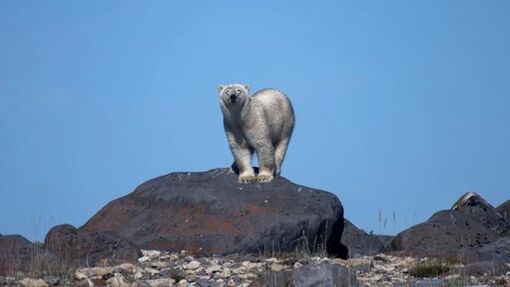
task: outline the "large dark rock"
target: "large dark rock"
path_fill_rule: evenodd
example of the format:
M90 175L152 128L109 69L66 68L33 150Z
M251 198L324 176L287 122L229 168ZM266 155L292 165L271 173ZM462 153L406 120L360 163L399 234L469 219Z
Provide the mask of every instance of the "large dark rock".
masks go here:
M506 272L510 271L510 265L507 264L510 262L510 237L503 237L471 252L471 257L470 259L471 263L461 267L459 269L453 270L453 273L469 275L481 275L485 274L500 275L506 274Z
M109 203L79 229L84 232L106 232L126 238L142 248L174 251L185 249L197 254L265 253L264 252L294 251L298 248L306 248L311 250L326 249L330 254L344 258L348 255L346 248L340 243L343 227L343 208L337 197L331 193L297 185L282 177L277 178L269 183L259 184L239 184L237 175L229 169L215 169L207 172L185 173L174 173L152 179L137 187L134 192Z
M407 254L421 256L434 256L445 257L466 262L475 262L481 260L478 250L483 247L496 241L505 235L508 229L508 225L496 211L492 206L475 193L467 193L458 200L454 205L451 210L445 210L435 213L430 219L425 222L412 227L398 234L392 241L387 251L401 251Z
M120 264L126 262L136 262L137 258L141 257L141 253L138 247L128 240L113 234L100 231L81 231L68 224L54 226L46 235L44 247L49 251L57 256L62 264L70 266L90 266Z
M341 243L347 247L349 251L349 257L366 256L364 255L371 256L377 254L383 251L386 245L380 240L378 236L373 234L369 234L362 230L358 228L348 220L346 218Z
M26 272L33 272L35 273L43 269L54 261L53 256L36 244L32 243L21 235L4 235L0 237L0 275L14 275L17 271Z
M495 209L507 222L510 222L510 200L507 200L507 201L503 203Z

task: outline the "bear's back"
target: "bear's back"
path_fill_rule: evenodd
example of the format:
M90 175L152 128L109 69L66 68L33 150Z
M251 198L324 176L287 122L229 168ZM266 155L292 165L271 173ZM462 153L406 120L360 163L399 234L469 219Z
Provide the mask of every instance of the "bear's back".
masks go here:
M293 129L295 120L293 108L288 97L280 91L275 89L263 89L252 95L252 99L258 107L263 109L263 113L273 136L278 138L289 136Z

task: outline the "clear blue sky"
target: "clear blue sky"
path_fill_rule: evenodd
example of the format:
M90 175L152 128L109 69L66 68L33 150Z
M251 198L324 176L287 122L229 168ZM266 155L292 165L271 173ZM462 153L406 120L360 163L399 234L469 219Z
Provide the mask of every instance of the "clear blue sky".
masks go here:
M279 88L290 96L296 112L297 124L283 168L283 176L297 183L330 191L338 195L344 205L346 217L365 230L379 231L378 210L389 219L384 233L393 233L426 219L436 211L450 207L459 196L468 191L476 191L496 206L510 197L510 1L296 1L0 1L0 234L19 233L31 239L42 240L48 228L59 223L82 224L109 201L130 192L139 184L153 177L175 171L201 171L230 165L232 158L224 134L216 86L221 83L238 82L249 83L253 90L269 87Z

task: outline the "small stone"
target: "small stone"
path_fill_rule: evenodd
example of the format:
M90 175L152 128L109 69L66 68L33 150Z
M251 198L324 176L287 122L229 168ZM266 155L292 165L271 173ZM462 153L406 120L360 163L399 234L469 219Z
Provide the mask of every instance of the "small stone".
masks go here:
M87 279L88 280L83 280L75 282L72 286L77 287L88 287L95 286L93 282ZM66 286L68 285L64 285L62 286Z
M133 276L134 279L137 280L142 278L143 277L143 273L139 271L137 271Z
M29 278L25 278L21 280L20 279L19 283L24 286L29 287L48 287L48 284L42 279L35 279Z
M159 274L160 274L160 271L156 269L148 267L147 267L143 270L148 273L152 276Z
M76 273L79 273L77 272L84 274L86 278L88 278L96 276L101 276L114 273L113 272L113 268L111 267L91 267L87 268L81 268L76 271L75 276L76 278Z
M231 270L229 269L225 269L221 272L215 273L214 278L215 276L215 280L216 278L223 279L227 278L231 276Z
M163 262L159 261L154 261L156 262L151 262L151 266L152 268L161 269L167 266L167 264Z
M192 261L185 266L186 269L190 270L194 270L198 268L201 264L201 263L195 260Z
M109 287L131 287L132 285L128 282L127 281L123 275L118 273L115 273L114 276L106 281L107 282Z
M150 258L148 256L144 256L142 257L141 257L137 259L140 263L148 261Z
M87 275L79 270L77 270L74 275L76 279L81 281L82 280L88 279Z
M284 268L284 266L280 264L274 263L271 266L271 271L275 272L279 272L283 270Z
M186 286L187 284L187 280L185 279L181 279L177 284L180 286Z
M172 255L166 254L159 257L159 259L163 261L166 261L171 260L172 257L170 256Z
M60 277L56 276L44 276L43 279L48 285L52 286L56 286L60 283L61 279ZM1 286L1 281L0 284Z
M88 281L92 282L92 285L90 286L106 286L107 284L106 279L101 276L93 276L88 279Z
M221 271L222 266L215 264L211 264L210 266L205 269L205 271L207 274L211 274L212 273Z
M161 254L161 252L157 250L141 250L143 256L150 258L148 259L153 259L159 257Z
M115 273L124 273L122 272L129 273L134 273L137 268L136 266L130 263L124 263L113 267L112 271Z
M171 286L175 284L175 280L174 279L164 278L160 278L158 279L146 280L147 284L148 284L152 287L166 287Z
M299 268L303 266L300 262L294 262L296 263L292 266L295 268Z

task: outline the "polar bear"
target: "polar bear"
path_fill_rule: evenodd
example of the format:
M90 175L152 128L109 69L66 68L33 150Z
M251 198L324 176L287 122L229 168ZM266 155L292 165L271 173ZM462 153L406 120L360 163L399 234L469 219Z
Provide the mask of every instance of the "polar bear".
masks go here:
M268 182L280 174L282 165L294 127L295 119L293 108L289 99L286 95L275 89L263 89L249 97L249 86L245 84L228 84L218 86L220 97L220 104L223 115L223 120L226 136L235 161L233 165L239 172L239 179L240 183ZM254 151L257 153L259 164L259 171L256 175L251 162Z

